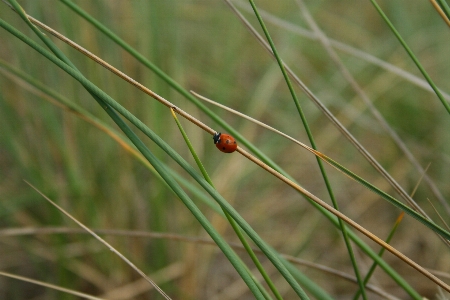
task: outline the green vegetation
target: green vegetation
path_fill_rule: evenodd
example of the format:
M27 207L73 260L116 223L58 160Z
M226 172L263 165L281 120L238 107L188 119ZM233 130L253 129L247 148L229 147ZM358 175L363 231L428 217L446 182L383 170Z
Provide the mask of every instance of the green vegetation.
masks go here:
M98 232L173 299L309 299L382 299L386 297L438 299L440 280L421 267L445 272L449 255L448 230L438 216L449 217L449 134L448 37L449 28L429 2L414 3L362 1L355 5L332 1L233 1L237 8L264 39L270 34L279 62L272 57L242 23L226 1L23 1L7 0L20 14L0 3L0 209L2 219L0 261L0 297L7 299L77 299L88 295L108 299L164 299L152 285L35 192L25 179L90 229L114 230ZM191 145L187 146L169 108L27 20L26 13L52 28L178 107L175 112L191 114L193 122L177 116ZM329 166L296 144L235 115L193 97L189 89L266 123L308 145L313 143ZM216 150L210 130L233 134L242 149L286 177L286 184L239 153L225 154ZM383 254L378 245L333 215L321 199L385 241L409 258ZM82 293L78 296L12 276L22 276ZM324 272L321 265L347 274ZM416 213L412 209L421 209L432 221ZM286 71L279 70L281 59L287 65ZM240 239L249 242L245 253ZM396 221L402 211L410 215ZM369 285L363 288L369 269ZM445 14L449 6L440 2ZM391 30L381 15L395 28Z

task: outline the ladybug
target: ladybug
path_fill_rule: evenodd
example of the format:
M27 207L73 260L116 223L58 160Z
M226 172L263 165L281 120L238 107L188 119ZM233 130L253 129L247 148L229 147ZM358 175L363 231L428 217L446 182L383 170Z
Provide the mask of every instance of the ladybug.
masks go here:
M223 134L219 132L216 132L213 137L214 143L219 150L225 153L230 153L234 152L237 148L237 144L235 139L230 135L226 134Z

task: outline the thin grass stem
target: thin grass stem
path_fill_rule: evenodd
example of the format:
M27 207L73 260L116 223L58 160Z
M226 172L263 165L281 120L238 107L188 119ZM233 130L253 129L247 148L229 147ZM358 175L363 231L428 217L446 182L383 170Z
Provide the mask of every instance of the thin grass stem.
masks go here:
M400 195L406 202L416 209L420 210L420 207L416 206L414 200L409 195L400 185L383 167L365 148L340 122L329 110L308 88L290 68L285 63L284 65L288 73L298 85L313 102L337 128L355 147L364 157L389 183ZM262 46L269 52L272 57L274 56L269 44L264 39L236 8L229 0L224 0L229 7L249 30ZM450 242L446 238L441 239L444 243L450 246ZM424 216L428 218L425 212L421 211Z
M128 259L111 245L75 218L61 207L54 202L34 186L25 180L26 183L43 197L51 204L55 207L61 212L76 223L104 245L109 248L109 250L116 254L118 256L127 264L139 274L153 286L165 299L170 300L171 298L152 280L142 271Z
M217 243L223 252L241 276L244 281L257 299L265 299L262 295L252 279L247 273L232 250L214 229L188 196L181 188L156 157L152 154L141 140L137 136L109 105L118 103L111 98L85 78L73 65L57 47L33 25L29 22L27 16L20 6L14 0L10 0L15 9L19 14L36 33L40 37L53 48L55 52L62 60L60 60L51 54L36 43L19 32L0 18L0 26L16 36L53 62L80 82L91 94L94 98L128 137L139 150L154 167L167 183L193 214L199 222ZM119 107L129 120L138 120L121 106Z
M73 290L65 288L52 284L51 284L33 279L26 277L13 274L1 271L0 272L0 276L2 276L14 279L33 284L47 288L48 288L69 294L86 299L93 300L106 300L103 298L101 298L90 295Z
M374 192L381 195L386 193L372 185L346 168L335 162L331 163L332 159L328 158L323 154L300 142L289 136L263 123L248 116L211 100L194 92L190 91L200 99L206 101L210 103L218 106L255 123L263 127L275 132L288 139L294 142L302 147L307 150L321 158L326 162L340 171L369 189L373 189ZM424 220L422 216L418 214L413 210L403 204L397 200L398 201L396 206L403 207L402 209L409 214L416 218L421 218ZM389 197L386 198L382 197L390 202L395 205ZM421 175L424 176L424 173Z
M325 34L319 27L310 13L303 0L297 0L298 5L304 18L318 38L324 49L327 51L328 55L335 64L342 75L348 82L350 86L364 103L378 122L409 160L421 174L425 174L426 181L443 206L450 215L450 206L444 198L434 183L426 174L426 173L420 164L405 144L398 135L392 128L380 112L375 106L361 87L348 69L331 46L327 36ZM410 198L414 201L411 204L415 209L423 215L426 215L424 210L416 203L412 197Z
M317 147L316 145L305 115L302 109L290 79L273 41L263 20L259 13L257 8L253 0L249 0L250 3L264 33L282 73L285 81L288 87L306 132L312 148L317 151ZM339 218L339 226L342 233L345 244L359 285L362 292L363 299L367 299L364 287L360 273L350 241L348 237L347 230L344 222ZM335 209L339 210L338 204L336 200L326 172L320 159L317 156L316 159L330 198Z
M441 17L448 26L450 27L450 8L446 2L442 0L430 0L431 3Z
M434 94L433 90L427 82L427 81L411 73L388 62L380 59L369 53L332 38L328 38L329 43L333 48L356 58L358 58L382 69L392 73L413 84L425 90ZM319 38L315 33L300 26L277 17L269 12L265 11L260 8L259 11L263 18L268 22L286 31L311 40L318 40ZM248 12L253 14L253 10L250 5L248 5L246 1L241 0L232 2L237 6ZM444 91L440 90L441 93L447 101L450 101L450 95Z
M336 121L338 127L350 140L358 149L362 151L363 155L374 165L376 169L380 171L383 176L395 187L405 199L412 201L408 194L402 193L403 190L398 184L373 158L356 140L339 122L318 100L303 84L287 66L285 65L287 71L296 81L312 98L326 114L326 115L330 117L332 121ZM238 15L252 32L265 47L270 51L270 47L267 45L265 43L259 35L243 17L234 7L228 0L225 0L230 6ZM180 115L184 116L188 120L189 120L209 133L213 134L215 131L207 126L186 113L181 111ZM74 44L76 49L84 53L88 53L88 51L79 46L60 34L55 34L55 36L62 39L64 41L70 45ZM352 234L352 238L371 255L372 258L376 258L376 254L370 251L369 248L365 247L357 237ZM108 64L95 56L91 54L95 59L98 63L108 65ZM326 210L321 210L331 221L335 222L337 220L330 218L332 215L328 215ZM35 20L28 16L32 22L36 22L37 26L41 26L39 21ZM406 286L406 282L398 280L399 284L401 281L401 285ZM269 165L277 170L279 170L276 165ZM389 269L388 265L383 264L384 269ZM281 172L284 176L288 176L282 170L278 172ZM391 268L389 273L393 274L395 273ZM57 31L52 30L50 31L53 35ZM116 68L110 66L110 70L112 71ZM173 106L173 107L178 113L177 107ZM122 77L119 71L117 74ZM321 206L315 206L320 209L321 209ZM126 81L128 76L124 77ZM69 0L61 0L66 2ZM338 225L338 220L335 224ZM160 100L163 99L161 96ZM44 28L48 26L43 26ZM314 203L310 198L310 200Z
M235 129L224 120L210 110L202 103L196 99L185 89L166 73L132 47L121 38L104 25L90 15L70 0L59 0L66 5L76 13L89 22L113 41L138 60L138 61L151 70L159 77L172 87L176 91L195 105L221 127L225 129L228 133L232 135L239 141L259 157L263 161L272 166L282 173L282 169L271 159L250 142Z
M224 214L230 224L250 257L268 285L275 297L280 300L282 299L282 297L262 265L258 259L247 241L241 231L238 224L235 221L227 212L223 207L222 210ZM171 112L174 119L196 163L206 181L215 189L215 187L209 175L203 165L194 148L180 122L177 117L173 108L171 108ZM260 290L264 295L265 289L254 277L248 269L249 274L253 277Z
M415 55L397 30L394 25L387 16L378 4L376 0L370 0L374 7L394 34L407 53L416 65L419 70L432 88L446 110L450 115L450 107L449 103L445 100L443 96L433 81Z
M71 75L75 77L75 76L71 74Z

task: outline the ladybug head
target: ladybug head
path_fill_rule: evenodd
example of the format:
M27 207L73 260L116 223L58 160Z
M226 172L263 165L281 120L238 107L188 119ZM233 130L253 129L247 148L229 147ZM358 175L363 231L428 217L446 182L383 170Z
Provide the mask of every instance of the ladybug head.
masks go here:
M214 143L215 144L217 144L220 140L221 133L220 132L216 132L213 137Z

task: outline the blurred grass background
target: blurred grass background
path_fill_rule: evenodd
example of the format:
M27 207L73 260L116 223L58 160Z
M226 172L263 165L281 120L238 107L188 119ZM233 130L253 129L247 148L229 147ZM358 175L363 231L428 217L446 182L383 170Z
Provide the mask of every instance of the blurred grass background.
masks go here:
M74 115L54 106L2 72L0 78L0 227L75 226L25 184L25 178L89 227L167 232L202 237L207 235L178 199L138 161L128 154L110 137ZM222 1L148 1L74 1L124 39L183 86L256 118L304 142L307 138L278 67L247 31ZM237 154L225 155L214 149L211 136L181 120L219 191L241 214L263 238L279 251L352 273L352 269L340 233L294 191ZM92 294L103 295L119 287L135 283L131 299L160 299L131 269L89 236L77 234L36 235L1 237L0 269ZM353 56L339 52L341 58L376 106L424 167L431 163L428 173L446 198L449 194L449 117L436 96L393 74ZM265 20L282 58L408 192L412 190L420 176L378 124L344 79L319 43ZM252 299L241 280L223 256L215 247L171 240L107 236L108 240L150 276L162 270L158 284L176 299ZM420 77L419 72L368 1L324 1L307 2L317 23L329 37L360 49ZM124 51L58 1L20 1L28 13L67 36L218 131L223 130ZM439 88L449 92L448 29L427 1L379 1ZM55 42L86 76L132 112L189 161L194 163L169 110L62 43ZM214 111L235 127L313 194L329 201L314 157L288 141L214 107ZM104 112L76 81L5 31L0 30L0 58L24 71L83 107L107 123L112 124ZM341 210L380 237L387 235L399 211L362 187L327 167ZM394 192L305 96L299 92L300 100L315 137L319 150L389 193ZM450 265L443 244L423 226L409 218L405 218L392 244L408 256L428 268L448 271ZM72 299L76 297L0 276L0 299ZM294 26L307 28L295 1L258 0L258 7ZM309 268L300 268L337 299L349 299L356 289L356 285ZM436 286L392 256L386 254L386 260L425 297L435 298ZM197 202L216 227L231 241L238 241L227 223L203 204ZM1 3L0 17L35 39L33 34L17 15ZM443 212L426 185L421 184L414 198L432 217L437 217L425 199L429 198ZM406 297L383 272L375 272L375 282L398 298ZM193 181L151 142L146 140L148 147L162 160L188 180ZM290 300L294 297L287 284L274 273L275 282ZM372 263L357 252L362 269ZM254 15L244 13L257 28Z

